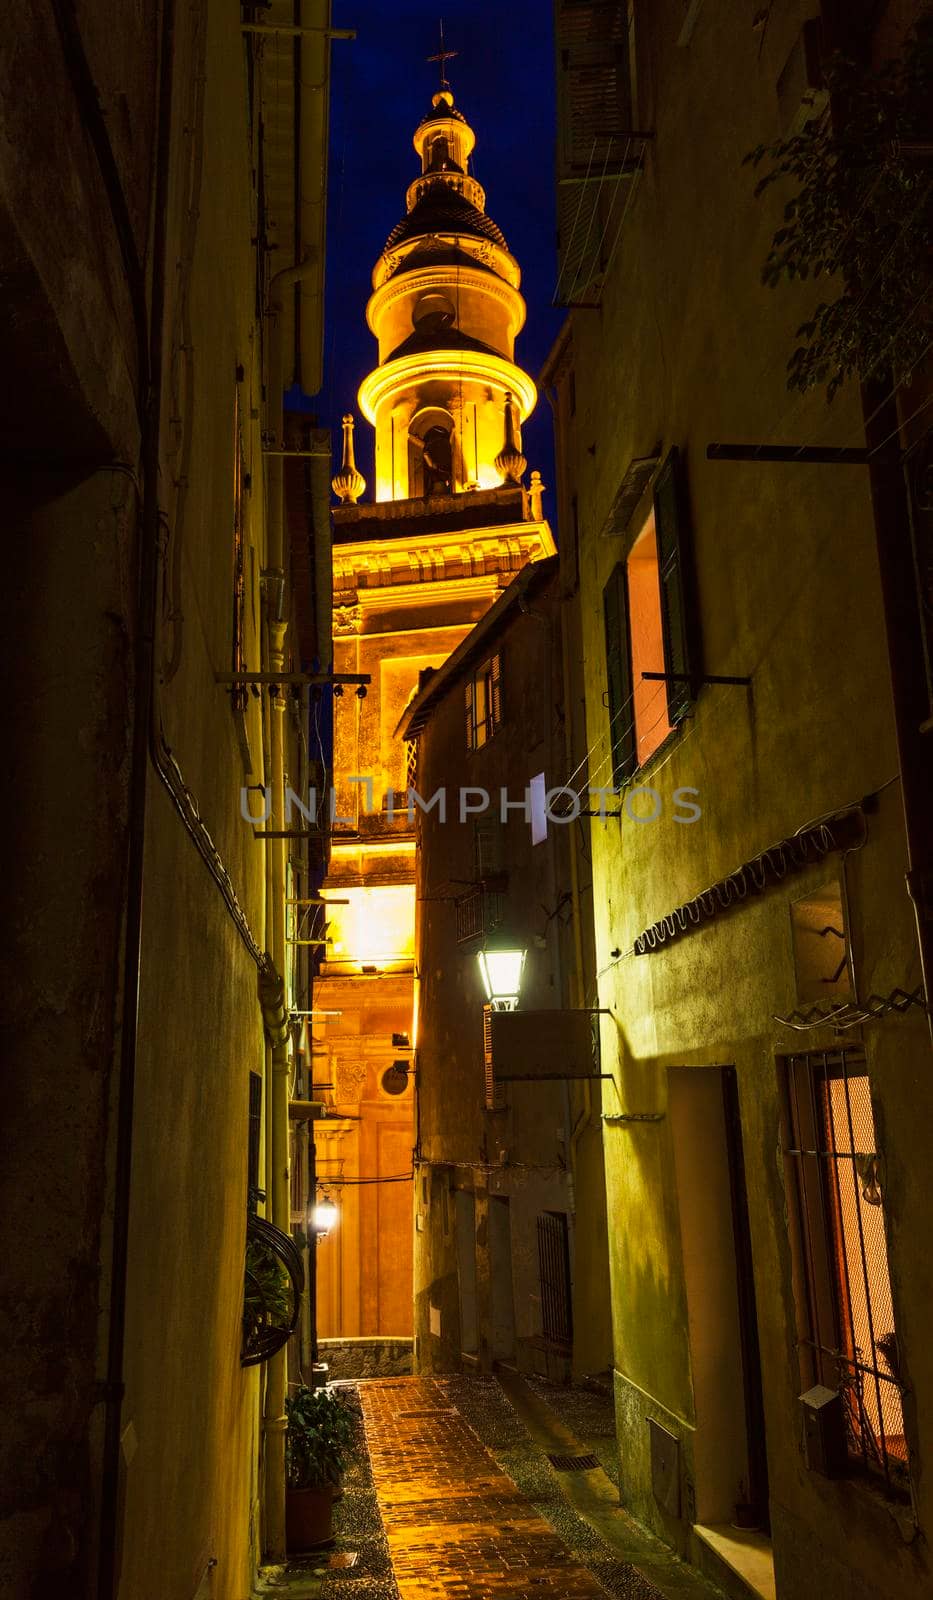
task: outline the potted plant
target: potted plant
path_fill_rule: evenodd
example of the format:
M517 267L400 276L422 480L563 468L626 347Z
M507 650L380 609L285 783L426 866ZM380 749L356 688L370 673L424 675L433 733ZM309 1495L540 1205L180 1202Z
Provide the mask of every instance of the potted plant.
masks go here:
M286 1438L286 1543L290 1554L308 1550L327 1542L332 1536L332 1504L352 1436L353 1424L350 1411L331 1389L300 1386L285 1400L288 1423Z

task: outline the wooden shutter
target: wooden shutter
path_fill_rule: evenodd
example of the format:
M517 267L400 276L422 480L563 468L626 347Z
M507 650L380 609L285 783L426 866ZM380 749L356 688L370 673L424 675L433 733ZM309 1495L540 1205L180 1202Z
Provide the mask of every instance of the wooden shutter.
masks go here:
M690 681L672 681L667 684L668 713L671 724L675 725L687 715L697 692L699 671L688 520L686 512L682 458L676 446L670 451L657 479L654 494L654 506L658 556L662 630L666 673L690 675Z
M472 676L467 682L465 688L466 745L468 750L475 749L474 706L474 687Z
M627 585L625 563L619 562L604 589L604 620L607 674L610 743L612 758L612 782L619 789L634 772L637 762L635 723L629 631Z
M502 725L501 663L501 655L497 652L491 659L490 668L490 705L487 709L487 715L490 724L489 729L490 734L495 731Z

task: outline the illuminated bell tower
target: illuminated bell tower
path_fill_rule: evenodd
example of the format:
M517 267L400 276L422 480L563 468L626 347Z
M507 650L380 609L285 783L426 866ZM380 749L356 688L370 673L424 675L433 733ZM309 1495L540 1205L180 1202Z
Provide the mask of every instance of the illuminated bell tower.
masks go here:
M323 891L329 901L326 956L315 989L315 1007L339 1015L316 1028L314 1080L330 1083L334 1115L316 1125L318 1177L341 1206L341 1221L318 1251L319 1330L323 1338L411 1333L412 1187L396 1179L410 1169L413 1140L413 1054L417 1030L415 972L415 829L407 814L406 790L417 785L417 750L402 743L397 727L423 673L440 667L525 565L555 553L554 540L543 516L541 476L533 471L527 490L520 428L536 403L536 386L514 359L514 343L526 317L518 265L485 208L485 192L469 169L475 137L444 81L413 137L421 169L407 189L405 216L390 235L374 269L366 319L378 343L378 363L359 388L359 408L375 431L375 499L363 502L366 481L356 465L353 416L343 420L342 460L334 488L334 671L371 676L365 699L349 692L334 701L334 816L330 865Z
M499 228L485 212L485 191L468 170L475 136L446 86L433 96L432 109L415 131L414 145L422 170L407 189L407 214L391 233L372 275L374 292L367 307L367 321L378 342L378 364L359 388L359 407L375 429L375 500L402 500L436 492L458 493L498 487L504 478L495 460L503 448L505 401L510 395L518 427L535 408L536 386L514 360L514 345L525 319L520 270Z

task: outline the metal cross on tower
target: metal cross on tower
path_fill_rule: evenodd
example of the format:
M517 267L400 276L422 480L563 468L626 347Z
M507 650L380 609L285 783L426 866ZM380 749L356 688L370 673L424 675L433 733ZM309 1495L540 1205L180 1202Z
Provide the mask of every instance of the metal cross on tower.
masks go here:
M449 88L445 71L446 61L458 55L458 50L447 50L445 46L443 18L439 18L439 25L440 51L426 58L429 63L435 62L439 63L441 89Z

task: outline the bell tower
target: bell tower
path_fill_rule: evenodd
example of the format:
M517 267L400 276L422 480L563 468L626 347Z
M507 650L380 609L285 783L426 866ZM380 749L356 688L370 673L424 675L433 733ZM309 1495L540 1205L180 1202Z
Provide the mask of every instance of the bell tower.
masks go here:
M495 460L502 447L506 396L511 396L518 428L535 407L536 385L514 361L515 340L525 321L520 269L496 223L485 212L485 191L468 169L476 138L446 86L433 96L432 108L415 131L414 146L422 168L407 189L407 214L391 233L373 272L367 322L378 342L378 364L359 388L359 407L375 429L375 500L403 500L437 492L459 493L496 488L503 480Z
M334 479L334 668L337 673L369 673L372 681L364 699L349 693L334 701L334 812L330 866L324 885L327 950L315 989L315 1008L339 1014L316 1031L314 1080L330 1084L334 1112L315 1129L319 1181L340 1204L341 1221L319 1249L318 1303L320 1336L410 1335L412 1316L412 1182L394 1181L411 1170L417 1004L415 973L415 831L406 800L409 786L417 790L417 748L403 744L397 726L424 673L440 666L526 564L554 554L554 540L543 514L540 474L526 488L520 429L537 402L535 383L515 361L515 342L525 320L520 268L485 207L485 191L472 172L474 133L443 79L412 139L420 167L407 188L405 215L390 234L375 264L366 317L377 344L377 363L359 387L358 407L376 434L373 500L355 461L353 416L344 417L342 460Z

